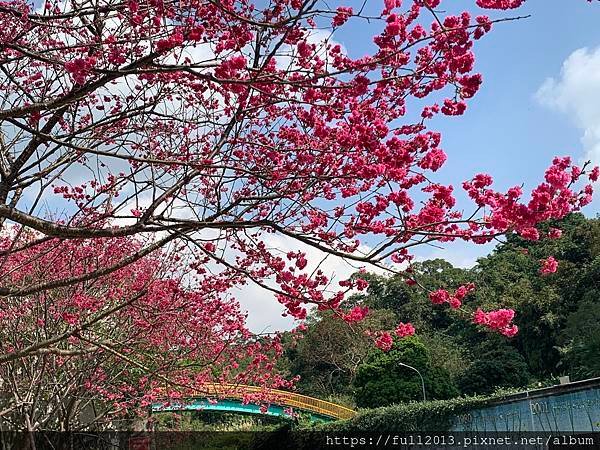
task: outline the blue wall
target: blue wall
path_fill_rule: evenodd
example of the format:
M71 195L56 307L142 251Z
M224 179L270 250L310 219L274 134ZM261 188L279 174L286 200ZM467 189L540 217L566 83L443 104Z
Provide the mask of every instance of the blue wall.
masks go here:
M600 432L600 378L517 394L485 408L472 411L456 418L452 431L517 431L550 432L558 431L565 432Z

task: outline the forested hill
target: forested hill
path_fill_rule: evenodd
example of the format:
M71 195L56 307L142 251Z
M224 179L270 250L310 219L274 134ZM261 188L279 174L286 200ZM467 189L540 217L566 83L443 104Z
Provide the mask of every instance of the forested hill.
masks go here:
M356 295L351 301L371 309L366 319L350 328L346 323L322 311L310 318L307 335L296 344L289 340L285 358L280 361L281 367L293 374L301 374L300 391L313 395L334 397L358 406L373 407L422 398L421 383L416 373L399 365L400 362L414 366L423 373L429 398L448 398L464 394L487 394L499 387L518 387L547 385L563 374L578 380L600 375L600 220L574 213L559 223L548 223L539 228L543 234L556 226L564 231L559 239L530 241L511 235L488 256L479 260L473 269L459 269L440 259L415 264L415 274L423 286L452 289L469 282L476 283L477 289L465 298L465 304L483 309L512 308L516 311L515 321L520 331L516 337L510 338L484 331L471 323L461 312L442 305L433 305L423 290L406 284L402 279L365 274L370 284L366 294ZM411 321L417 329L417 336L395 341L393 349L387 354L373 347L373 341L363 335L365 330L392 327L400 321ZM553 255L559 262L557 273L540 276L540 261Z

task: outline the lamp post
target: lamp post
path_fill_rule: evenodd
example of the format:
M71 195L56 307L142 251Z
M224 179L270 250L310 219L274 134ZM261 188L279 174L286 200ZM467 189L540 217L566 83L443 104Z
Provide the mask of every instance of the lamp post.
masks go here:
M415 371L419 376L421 381L422 387L423 400L426 401L426 393L424 380L420 372L415 367L399 362L398 364L401 366L408 368Z

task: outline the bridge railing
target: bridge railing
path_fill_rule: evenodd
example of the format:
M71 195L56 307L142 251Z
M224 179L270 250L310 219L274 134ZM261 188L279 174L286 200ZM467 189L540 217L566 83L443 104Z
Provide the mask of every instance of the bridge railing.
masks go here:
M339 419L348 419L354 416L356 412L349 408L323 400L300 394L279 390L270 389L266 391L262 388L254 386L227 384L211 384L206 386L206 392L201 393L201 396L211 396L226 398L243 399L246 395L251 394L267 392L271 403L303 410L324 416Z

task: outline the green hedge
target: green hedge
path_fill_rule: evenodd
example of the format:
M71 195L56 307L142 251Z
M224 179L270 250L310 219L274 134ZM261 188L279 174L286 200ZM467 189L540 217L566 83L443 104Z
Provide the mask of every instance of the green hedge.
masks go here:
M327 437L332 438L339 436L362 437L371 437L387 433L447 432L452 427L456 416L484 407L495 401L500 400L517 390L501 390L489 396L479 396L456 398L448 400L437 400L425 402L413 402L371 409L361 409L354 418L348 420L325 423L302 423L295 426L287 426L283 427L275 433L268 433L257 437L251 449L260 450L277 448L279 450L331 450L331 445L326 442ZM354 449L371 448L368 442L366 446L357 445Z
M412 402L377 408L359 410L358 414L352 419L313 425L307 428L315 431L338 432L367 432L371 433L388 431L401 432L438 431L446 431L450 429L456 416L466 413L475 409L481 408L516 391L513 390L501 390L489 396L460 397L448 400L438 400L423 402Z

